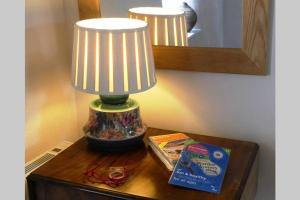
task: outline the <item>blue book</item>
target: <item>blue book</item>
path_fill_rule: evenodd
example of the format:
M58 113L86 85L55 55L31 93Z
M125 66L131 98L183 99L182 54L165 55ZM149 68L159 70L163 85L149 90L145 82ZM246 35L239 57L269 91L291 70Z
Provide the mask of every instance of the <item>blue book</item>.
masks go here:
M201 190L214 193L220 193L222 184L229 160L230 153L230 149L220 147L208 144L197 142L193 140L189 140L186 144L177 163L169 180L169 184L181 186L198 190Z

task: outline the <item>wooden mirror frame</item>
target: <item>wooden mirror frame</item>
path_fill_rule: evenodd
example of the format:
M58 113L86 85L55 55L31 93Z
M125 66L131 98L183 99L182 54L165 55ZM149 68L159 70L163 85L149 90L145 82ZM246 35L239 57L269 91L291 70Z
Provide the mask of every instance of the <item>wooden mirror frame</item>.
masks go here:
M199 47L181 47L159 46L153 46L154 56L156 68L161 69L208 72L241 74L258 75L266 75L268 72L267 67L269 24L270 0L243 0L243 28L242 32L243 36L242 48L221 48ZM79 13L80 19L84 19L101 17L100 8L101 0L78 0Z

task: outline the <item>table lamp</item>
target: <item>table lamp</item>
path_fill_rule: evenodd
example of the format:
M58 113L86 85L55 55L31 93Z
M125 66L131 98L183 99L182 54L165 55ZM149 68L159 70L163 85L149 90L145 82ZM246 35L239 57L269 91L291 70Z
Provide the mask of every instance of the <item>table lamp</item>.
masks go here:
M74 28L73 56L72 61L72 84L78 90L87 93L96 94L101 97L92 101L89 107L89 120L83 129L89 142L92 146L107 150L125 150L142 142L143 137L146 130L146 126L142 121L140 116L139 105L135 100L128 98L129 94L142 92L149 89L155 85L156 81L155 71L152 48L150 41L147 23L141 20L124 18L95 18L76 22Z
M158 7L137 7L129 9L129 18L138 19L143 20L147 22L149 27L152 43L154 45L178 46L188 46L187 34L186 21L184 13L185 12L178 9L174 9Z

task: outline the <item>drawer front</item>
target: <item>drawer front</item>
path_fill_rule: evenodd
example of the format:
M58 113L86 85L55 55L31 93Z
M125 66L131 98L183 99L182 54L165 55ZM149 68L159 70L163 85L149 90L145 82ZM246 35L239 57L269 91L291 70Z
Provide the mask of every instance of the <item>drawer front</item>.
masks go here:
M28 180L29 198L31 200L127 200L136 199L138 198L128 197L123 197L117 194L109 194L87 190L83 188L57 183L45 181L38 181Z

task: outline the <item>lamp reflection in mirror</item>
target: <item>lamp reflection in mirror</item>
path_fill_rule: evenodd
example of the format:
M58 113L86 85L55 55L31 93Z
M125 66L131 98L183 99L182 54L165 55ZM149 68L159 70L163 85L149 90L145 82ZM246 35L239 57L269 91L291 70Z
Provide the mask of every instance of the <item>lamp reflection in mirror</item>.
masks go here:
M100 95L100 99L97 99L90 104L90 115L89 120L84 129L90 142L99 147L110 149L125 149L143 138L146 127L142 122L140 116L138 103L132 99L128 99L129 94L141 92L149 89L154 86L156 82L155 71L152 48L150 41L147 23L141 20L122 18L98 18L79 21L75 24L74 29L73 55L72 66L72 82L74 87L78 90L87 93L96 94Z
M129 18L138 19L143 20L147 22L149 27L152 43L154 45L178 46L188 46L187 33L186 21L185 16L183 11L176 9L165 8L159 7L138 7L129 9Z

